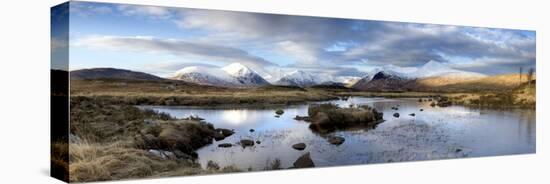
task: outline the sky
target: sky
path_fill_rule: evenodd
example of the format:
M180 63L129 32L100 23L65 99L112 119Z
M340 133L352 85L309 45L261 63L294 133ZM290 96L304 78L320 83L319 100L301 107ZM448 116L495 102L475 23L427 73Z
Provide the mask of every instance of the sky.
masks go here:
M301 70L338 76L361 76L375 68L390 65L405 67L419 67L431 60L440 62L453 68L491 75L518 72L520 67L534 69L536 57L535 51L536 35L534 31L457 26L329 18L195 9L71 1L69 11L70 16L68 36L53 27L62 27L68 21L52 21L52 59L64 51L58 48L69 48L70 70L100 67L111 67L145 72L165 77L184 67L198 65L208 67L220 67L236 62L246 65L262 75Z

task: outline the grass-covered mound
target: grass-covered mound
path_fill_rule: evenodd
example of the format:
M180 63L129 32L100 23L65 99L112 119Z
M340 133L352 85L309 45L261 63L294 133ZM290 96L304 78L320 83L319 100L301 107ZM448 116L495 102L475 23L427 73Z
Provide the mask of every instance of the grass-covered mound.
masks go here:
M339 129L343 129L351 127L364 126L373 126L379 123L383 120L383 113L379 112L375 109L365 105L346 107L348 108L342 108L334 104L328 103L330 104L324 104L310 105L308 109L309 120L311 124L309 126L312 130L323 133L333 131Z
M54 154L67 152L64 148L68 148L68 154L69 159L68 167L61 162L59 167L65 167L70 171L70 182L82 182L166 176L188 175L238 171L233 167L212 169L208 168L204 169L197 163L195 150L213 142L214 137L227 136L219 129L215 129L213 125L196 118L177 119L165 114L149 110L143 110L133 106L120 104L113 104L109 102L87 97L71 97L71 110L70 139L69 146L64 146L60 143L55 143L57 148L52 155L53 160L64 160L63 154Z

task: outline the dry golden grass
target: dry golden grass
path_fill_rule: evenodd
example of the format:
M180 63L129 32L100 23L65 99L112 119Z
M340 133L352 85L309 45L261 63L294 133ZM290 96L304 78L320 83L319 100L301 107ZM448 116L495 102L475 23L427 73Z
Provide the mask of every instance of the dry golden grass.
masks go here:
M446 90L450 91L473 92L495 91L498 92L504 90L511 90L520 86L520 74L506 74L504 75L500 75L485 77L480 79L474 80L458 83L447 85L441 86L440 85L438 89ZM527 82L527 75L522 75L521 79L523 83Z
M267 87L253 88L225 88L202 86L176 83L164 82L132 81L114 80L73 80L71 83L71 97L87 97L98 98L109 101L113 103L137 105L195 105L200 106L223 105L253 105L264 106L278 104L291 104L309 101L316 101L333 99L337 98L332 93L319 89L309 89L271 86Z
M170 172L179 168L185 168L189 170L196 170L197 175L201 171L200 166L186 160L180 159L164 159L151 154L144 150L133 148L122 142L106 143L101 144L97 143L79 142L81 143L71 143L69 148L70 162L70 182L98 181L137 178L142 178L154 176L166 172Z
M428 77L430 78L421 79L416 81L417 84L422 86L431 88L435 87L439 87L448 85L462 83L471 82L477 80L479 80L479 78L462 78L444 77Z

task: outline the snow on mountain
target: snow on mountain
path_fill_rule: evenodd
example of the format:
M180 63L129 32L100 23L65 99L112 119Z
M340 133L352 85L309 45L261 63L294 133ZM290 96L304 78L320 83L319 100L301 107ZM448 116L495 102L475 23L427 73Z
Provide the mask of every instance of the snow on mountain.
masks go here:
M341 76L336 78L336 82L338 82L342 83L346 86L349 87L353 85L360 80L361 80L362 77L350 76Z
M465 71L454 69L446 65L436 61L431 60L415 71L415 72L411 73L410 77L415 78L439 77L446 76L456 78L478 78L485 77L486 75L478 73Z
M255 86L268 85L269 83L267 81L254 71L246 66L239 63L233 63L231 64L226 66L221 69L240 82L242 85L251 86Z
M303 87L308 86L319 84L326 81L324 80L326 79L321 79L311 73L299 70L295 70L295 71L288 73L281 78L277 81L276 80L275 84L282 85L295 86L299 86Z
M181 80L185 81L204 85L223 86L227 87L236 86L240 85L240 82L234 77L230 75L223 70L218 68L214 68L201 66L189 66L177 71L172 79Z
M446 76L460 78L462 77L467 78L479 78L487 76L479 73L465 71L454 69L450 67L445 64L432 60L420 67L401 67L393 65L387 65L380 68L376 68L371 72L370 79L372 79L375 75L381 73L386 75L384 76L390 76L397 77L405 79L419 79L431 77L437 77Z
M432 60L420 67L402 67L391 65L387 65L383 67L375 69L356 83L351 87L358 89L381 90L388 90L397 89L407 85L412 85L411 83L416 79L437 78L444 79L449 82L456 81L460 81L483 78L483 77L487 76L479 73L470 72L454 69L442 63Z

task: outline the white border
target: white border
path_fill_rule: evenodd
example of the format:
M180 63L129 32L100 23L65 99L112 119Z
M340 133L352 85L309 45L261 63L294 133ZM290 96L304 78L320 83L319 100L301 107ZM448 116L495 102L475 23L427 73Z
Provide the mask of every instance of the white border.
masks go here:
M537 30L537 69L538 91L537 136L537 154L529 155L492 157L438 161L428 161L325 168L203 176L124 181L119 183L255 183L341 183L345 182L360 183L538 183L547 182L550 169L549 146L544 134L549 132L546 124L549 114L544 112L549 103L544 94L548 94L546 71L548 67L545 61L545 43L549 43L548 6L544 1L529 0L513 1L482 1L468 0L454 1L424 0L404 1L388 0L367 2L346 0L280 0L272 1L250 0L188 0L184 1L170 0L157 1L151 0L98 0L102 2L111 2L231 10L317 16L366 19L490 27ZM49 7L64 2L59 0L46 1L21 1L3 2L0 19L1 60L0 64L1 96L2 127L0 133L2 151L0 151L0 183L62 183L49 177L49 72Z

